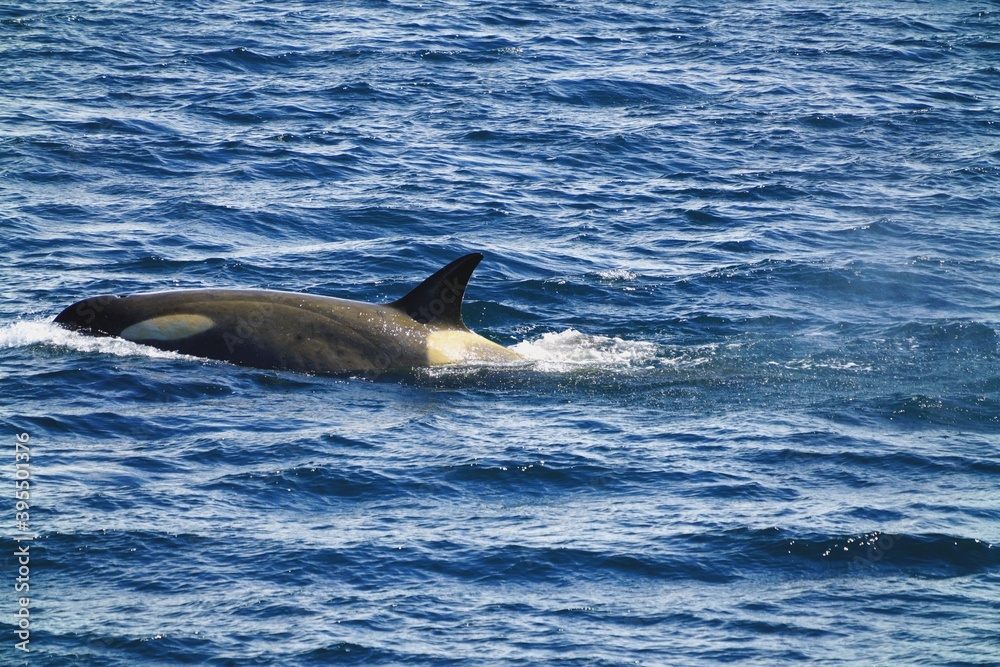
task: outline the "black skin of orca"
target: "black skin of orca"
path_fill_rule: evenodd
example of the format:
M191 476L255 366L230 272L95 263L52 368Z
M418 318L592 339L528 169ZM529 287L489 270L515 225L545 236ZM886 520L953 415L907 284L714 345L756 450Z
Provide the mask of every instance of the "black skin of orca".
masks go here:
M515 359L519 356L470 332L462 320L461 306L469 278L484 255L475 252L449 263L400 299L385 305L281 291L211 289L170 291L126 296L100 295L71 304L54 319L58 325L93 336L123 336L131 341L170 351L259 368L330 374L402 369L439 363L427 349L436 331L458 336L461 341L472 340L486 352L484 358ZM193 322L190 333L168 336L158 334L156 322Z

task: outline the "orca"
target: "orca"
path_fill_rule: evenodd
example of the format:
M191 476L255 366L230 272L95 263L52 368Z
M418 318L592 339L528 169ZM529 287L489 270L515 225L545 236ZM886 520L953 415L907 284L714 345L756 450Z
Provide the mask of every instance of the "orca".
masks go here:
M102 295L82 300L67 307L54 320L58 325L90 335L118 337L155 348L252 367L320 374L335 374L377 372L446 364L508 362L522 360L519 354L472 332L462 321L462 303L469 278L484 255L475 252L449 263L400 299L390 303L378 304L285 291L241 289L193 289L122 295Z

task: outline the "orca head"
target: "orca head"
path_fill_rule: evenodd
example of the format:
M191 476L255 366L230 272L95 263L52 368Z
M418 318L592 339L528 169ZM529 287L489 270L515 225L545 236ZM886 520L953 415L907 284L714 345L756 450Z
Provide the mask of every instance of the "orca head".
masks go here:
M129 323L125 319L127 309L124 304L125 298L117 295L102 295L79 301L67 307L55 318L54 322L66 328L97 336L117 336Z

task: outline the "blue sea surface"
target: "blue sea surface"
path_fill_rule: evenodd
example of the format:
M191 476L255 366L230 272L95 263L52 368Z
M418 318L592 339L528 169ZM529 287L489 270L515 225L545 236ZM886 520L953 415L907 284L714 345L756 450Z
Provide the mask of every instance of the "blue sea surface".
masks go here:
M478 0L317 2L14 0L0 8L0 465L5 472L0 517L0 665L249 665L1000 665L1000 5L995 1L482 2ZM280 289L378 302L392 301L450 260L477 250L486 254L466 294L465 321L478 333L524 354L525 364L448 366L375 376L335 377L253 369L65 331L50 322L65 306L90 295L207 287ZM15 523L16 470L30 470L30 519ZM17 593L18 549L30 544L30 592ZM30 463L16 468L16 437L29 436Z

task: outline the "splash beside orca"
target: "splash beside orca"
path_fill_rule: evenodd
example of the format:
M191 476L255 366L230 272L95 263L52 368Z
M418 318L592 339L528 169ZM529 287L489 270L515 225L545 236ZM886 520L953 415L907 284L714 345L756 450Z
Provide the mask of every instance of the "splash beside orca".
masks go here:
M475 252L449 263L396 302L377 304L283 291L210 289L169 291L126 296L102 295L73 303L55 318L56 324L94 336L113 336L165 350L259 368L325 374L382 371L445 364L473 362L505 362L521 360L521 356L468 330L462 319L462 301L471 274L484 255Z

